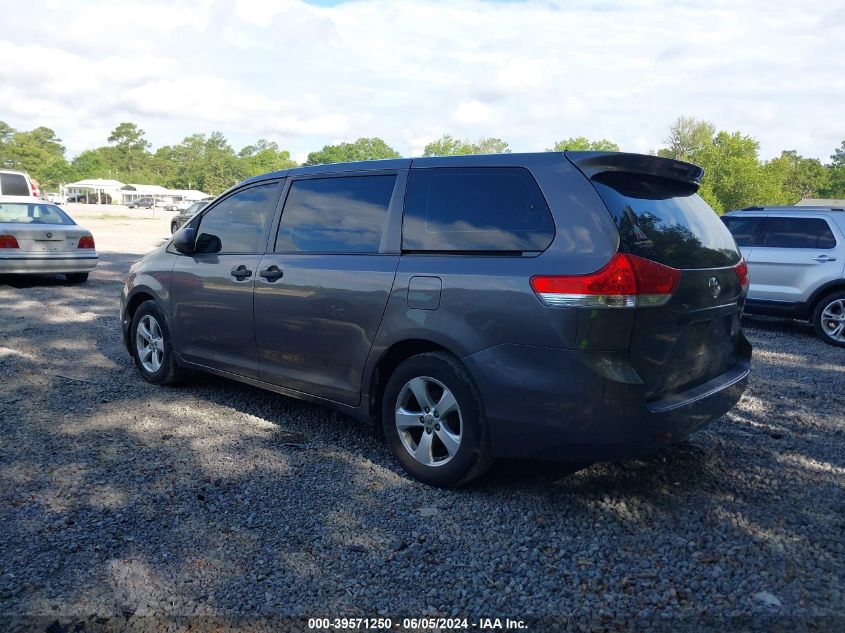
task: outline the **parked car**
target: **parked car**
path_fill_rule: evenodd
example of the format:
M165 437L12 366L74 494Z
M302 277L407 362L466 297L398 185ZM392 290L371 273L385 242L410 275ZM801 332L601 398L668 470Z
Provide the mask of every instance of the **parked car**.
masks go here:
M87 280L89 272L97 266L98 258L92 233L77 224L57 206L28 196L0 196L0 274L64 274L70 283L81 283Z
M36 184L26 172L4 169L0 169L0 195L11 196L18 196L39 197L40 193Z
M203 200L201 201L195 202L184 210L174 215L171 221L171 234L175 234L178 229L182 226L192 217L198 212L208 205L211 200Z
M722 219L734 237L748 263L751 285L745 307L746 313L810 321L819 337L827 343L845 347L845 210L826 207L754 207L725 214Z
M41 197L45 200L53 204L60 205L66 203L66 197L59 193L46 193Z
M185 210L193 204L193 202L188 200L180 200L176 201L171 201L165 204L161 207L164 211L180 212Z
M153 197L142 197L132 201L127 205L129 209L143 208L150 209L156 206L155 201Z
M481 475L496 457L548 457L585 462L633 457L679 440L731 409L745 389L752 350L739 325L747 284L746 267L729 231L696 192L703 172L696 165L655 157L620 153L568 152L408 159L303 167L251 178L218 197L161 246L132 266L120 299L124 341L142 377L152 383L175 383L186 368L201 369L287 395L327 404L358 419L380 423L394 456L411 475L431 485L452 486Z

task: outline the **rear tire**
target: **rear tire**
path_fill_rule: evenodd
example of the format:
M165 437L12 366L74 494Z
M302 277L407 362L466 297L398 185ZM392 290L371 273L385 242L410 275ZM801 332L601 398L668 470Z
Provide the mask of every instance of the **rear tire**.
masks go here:
M171 222L171 235L175 234L178 230L179 229L179 225L177 223L173 222L172 224Z
M382 426L391 451L406 471L421 482L438 487L452 487L467 483L485 473L494 462L483 403L477 387L466 369L456 357L446 353L434 352L414 356L400 364L388 380L382 401Z
M65 276L67 281L72 284L78 284L85 283L88 279L89 273L66 273Z
M129 338L131 353L137 369L144 379L151 383L166 385L175 384L182 379L184 372L176 363L169 327L166 319L158 304L151 300L142 303L137 309L132 320Z
M818 302L813 313L812 322L817 336L829 344L845 348L845 291L839 290L824 297Z

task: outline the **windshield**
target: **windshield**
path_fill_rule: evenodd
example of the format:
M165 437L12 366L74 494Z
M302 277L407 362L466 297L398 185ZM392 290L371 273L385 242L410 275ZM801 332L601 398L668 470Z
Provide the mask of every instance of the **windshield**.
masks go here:
M43 203L21 203L17 202L11 203L0 203L0 223L37 224L70 225L75 225L74 221L55 205Z
M710 206L688 184L669 179L639 174L635 175L618 172L597 174L592 181L597 191L613 215L620 234L622 249L626 252L679 269L727 267L737 264L741 257L731 234Z

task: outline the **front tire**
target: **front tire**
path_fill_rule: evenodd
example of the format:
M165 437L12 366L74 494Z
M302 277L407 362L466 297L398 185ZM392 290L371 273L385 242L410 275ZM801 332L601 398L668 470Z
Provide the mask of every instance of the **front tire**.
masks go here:
M133 316L130 331L130 344L132 356L137 369L144 379L151 383L166 385L177 383L183 375L176 363L168 324L164 315L158 304L149 299L140 305Z
M389 445L395 457L409 474L423 483L440 487L458 486L482 475L492 464L493 458L484 408L479 391L465 367L451 354L435 352L415 356L402 363L393 373L387 383L382 402L382 426Z
M818 337L829 344L845 348L845 291L840 290L825 296L817 305L813 314L813 326Z
M179 225L177 223L173 222L172 224L171 222L171 235L175 234L178 230L179 229Z

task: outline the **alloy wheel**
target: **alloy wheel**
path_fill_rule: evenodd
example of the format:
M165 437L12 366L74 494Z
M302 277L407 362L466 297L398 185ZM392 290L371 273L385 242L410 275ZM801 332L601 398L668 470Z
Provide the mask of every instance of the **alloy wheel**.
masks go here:
M428 376L419 376L408 381L400 391L395 408L395 423L402 445L416 461L426 466L437 467L448 463L457 453L460 447L462 434L462 420L460 408L454 395L442 382Z
M148 372L154 374L161 368L164 356L164 341L161 328L154 316L146 314L138 322L135 340L136 348L139 361L143 368Z
M831 339L839 343L845 343L845 299L833 299L823 310L821 314L821 321L822 331Z

